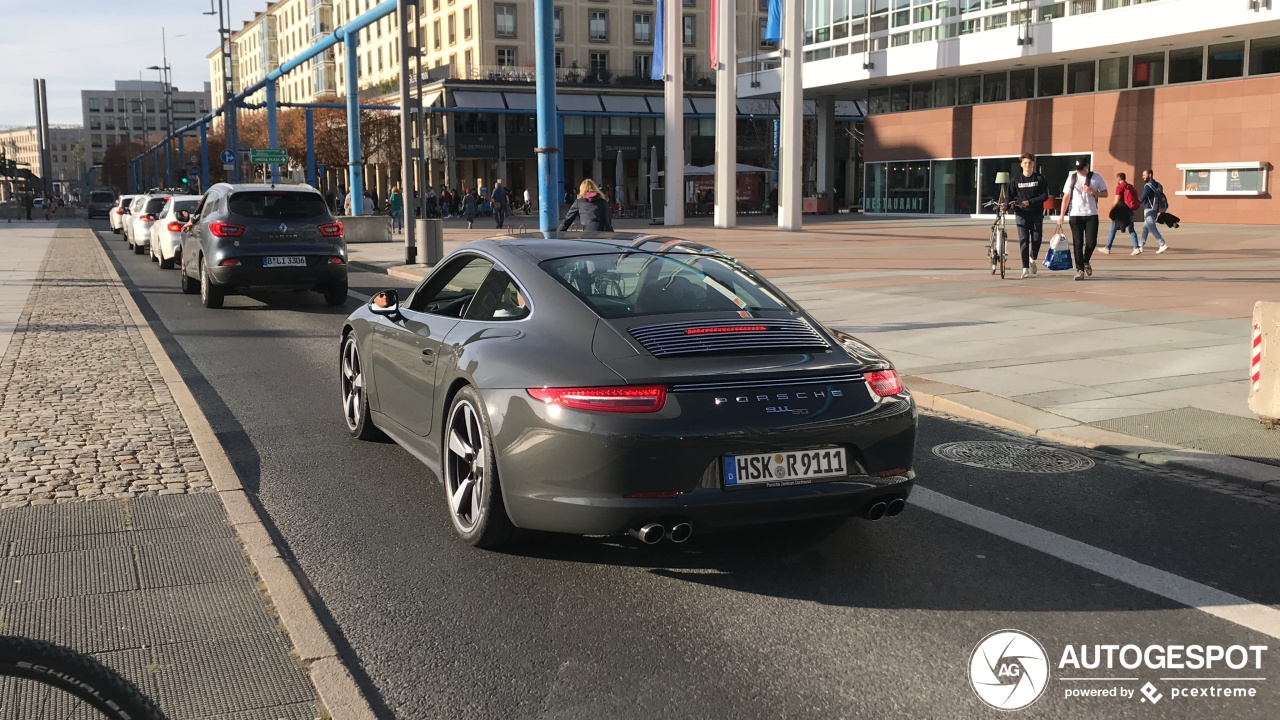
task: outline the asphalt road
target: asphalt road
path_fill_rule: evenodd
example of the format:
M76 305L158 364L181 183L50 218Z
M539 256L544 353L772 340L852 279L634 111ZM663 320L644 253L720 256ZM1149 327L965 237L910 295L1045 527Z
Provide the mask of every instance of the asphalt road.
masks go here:
M959 440L1020 440L980 426L923 416L917 459L920 489L901 516L874 523L854 520L824 539L792 529L697 537L685 546L647 548L627 539L557 537L511 552L476 551L454 539L439 486L421 464L393 444L361 443L348 437L340 415L337 384L338 333L348 308L327 309L318 294L283 292L228 298L224 309L210 312L179 291L176 271L162 271L106 231L99 236L226 447L246 487L254 493L353 669L383 716L399 718L980 718L999 717L970 688L969 658L985 635L1008 627L1026 632L1041 642L1053 667L1044 695L1016 715L1032 718L1274 718L1280 715L1280 571L1280 504L1242 496L1227 485L1086 451L1094 467L1070 474L1036 474L978 469L940 459L931 448ZM1065 645L1263 645L1260 669L1175 670L1058 668ZM1160 698L1066 698L1068 691L1090 689L1136 691L1150 680ZM1253 688L1253 698L1181 698L1174 691L1214 687ZM353 293L407 285L378 273L355 271ZM1212 613L1173 601L1193 596ZM1266 678L1211 682L1190 677Z

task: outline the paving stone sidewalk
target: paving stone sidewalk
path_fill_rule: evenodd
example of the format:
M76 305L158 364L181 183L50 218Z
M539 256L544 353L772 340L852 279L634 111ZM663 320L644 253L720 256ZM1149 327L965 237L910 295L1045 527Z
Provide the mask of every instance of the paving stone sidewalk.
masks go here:
M188 429L120 295L94 233L79 228L7 230L0 225L0 244L36 235L50 247L0 363L0 632L47 639L87 652L126 675L173 718L301 720L326 716L303 664L296 658L207 474ZM16 716L16 689L0 680L0 719ZM16 285L14 272L0 268L0 281Z

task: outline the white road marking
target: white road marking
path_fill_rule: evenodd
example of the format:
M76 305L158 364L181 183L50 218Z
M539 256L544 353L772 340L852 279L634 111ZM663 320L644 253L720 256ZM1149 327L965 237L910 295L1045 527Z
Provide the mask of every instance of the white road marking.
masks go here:
M1260 633L1280 639L1280 610L1253 602L1246 599L1135 561L1119 555L981 508L918 486L911 492L911 503L924 509L1049 555L1151 593L1158 595Z
M348 292L348 296L356 299L362 302L368 302L371 300L371 296L363 294L350 290Z

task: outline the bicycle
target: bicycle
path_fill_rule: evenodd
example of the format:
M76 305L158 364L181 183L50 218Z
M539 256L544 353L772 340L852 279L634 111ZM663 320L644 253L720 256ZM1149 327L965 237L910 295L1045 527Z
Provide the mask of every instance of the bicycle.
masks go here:
M5 711L5 717L37 718L90 718L85 709L96 710L98 714L91 716L119 720L166 720L165 714L124 677L92 658L65 647L35 639L12 636L0 636L0 709Z
M985 208L996 208L997 216L991 228L988 249L988 259L991 263L991 271L994 276L998 269L1001 279L1005 279L1006 271L1008 237L1005 227L1005 220L1006 212L1004 204L993 201L988 201L981 206Z

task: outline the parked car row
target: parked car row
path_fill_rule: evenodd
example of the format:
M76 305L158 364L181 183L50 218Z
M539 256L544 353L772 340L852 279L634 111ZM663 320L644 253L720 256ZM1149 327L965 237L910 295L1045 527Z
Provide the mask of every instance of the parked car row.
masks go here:
M323 197L312 187L219 183L203 195L176 195L160 190L121 197L109 215L112 228L136 254L149 253L162 269L179 268L181 291L190 294L199 293L206 308L222 307L225 296L256 288L308 289L322 293L327 304L334 306L345 304L348 292L347 255L343 226L335 219Z

